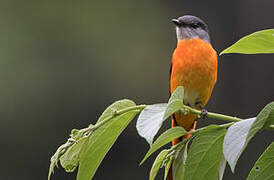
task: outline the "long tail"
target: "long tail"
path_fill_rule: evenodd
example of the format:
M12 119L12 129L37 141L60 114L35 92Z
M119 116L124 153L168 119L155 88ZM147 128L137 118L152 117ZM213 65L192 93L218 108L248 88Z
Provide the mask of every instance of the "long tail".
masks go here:
M189 134L187 135L173 140L172 143L173 146L182 141L183 139L188 138L192 135ZM173 115L171 119L172 123L171 122L171 127L173 127L178 126L178 125L175 119L175 115ZM171 168L170 167L167 179L169 180L173 180L172 169L172 165ZM196 119L194 122L193 120L193 124L190 130L187 131L189 131L194 130L196 127L197 123Z

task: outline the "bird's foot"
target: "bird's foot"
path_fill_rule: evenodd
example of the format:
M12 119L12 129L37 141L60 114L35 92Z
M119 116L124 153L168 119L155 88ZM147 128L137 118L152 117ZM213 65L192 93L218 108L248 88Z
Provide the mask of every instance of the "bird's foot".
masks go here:
M201 112L200 117L202 120L206 120L207 118L208 111L206 109L202 109Z
M208 111L204 108L203 107L202 103L203 102L199 101L197 102L196 102L195 106L199 108L200 110L201 108L200 118L203 120L207 119L207 117Z

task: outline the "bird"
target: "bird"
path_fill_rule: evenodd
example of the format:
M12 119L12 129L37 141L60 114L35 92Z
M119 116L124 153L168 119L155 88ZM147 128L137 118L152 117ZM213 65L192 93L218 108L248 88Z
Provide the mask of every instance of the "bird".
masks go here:
M171 20L175 26L177 41L177 46L173 53L170 70L170 94L172 94L178 86L184 86L184 97L183 101L185 105L189 106L198 110L202 110L206 113L205 107L211 95L217 79L217 73L218 61L217 54L211 44L208 27L206 23L198 17L190 15L185 15ZM184 114L180 112L177 112L172 115L171 122L172 120L171 127L179 126L183 127L186 131L190 131L196 128L197 120L198 116L191 114ZM184 138L188 138L190 136L183 136L183 137L173 140L171 145L175 145ZM172 180L172 171L167 179Z

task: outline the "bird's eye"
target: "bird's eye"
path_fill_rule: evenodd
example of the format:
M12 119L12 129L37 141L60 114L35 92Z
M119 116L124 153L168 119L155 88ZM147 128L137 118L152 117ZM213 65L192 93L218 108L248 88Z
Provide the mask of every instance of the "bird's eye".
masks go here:
M194 28L198 28L198 24L194 23L190 25L192 26L190 27Z

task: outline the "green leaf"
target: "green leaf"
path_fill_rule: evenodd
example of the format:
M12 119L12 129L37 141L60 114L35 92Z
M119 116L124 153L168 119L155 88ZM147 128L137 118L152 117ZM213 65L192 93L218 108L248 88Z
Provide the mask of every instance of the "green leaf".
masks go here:
M231 168L231 169L233 173L237 162L237 161L247 145L250 138L248 138L248 133L252 127L252 125L256 120L256 118L251 118L249 119L243 120L239 122L234 123L231 127L228 128L228 131L225 137L223 145L223 151L225 158L228 162Z
M184 88L182 86L178 86L171 96L168 103L167 108L164 115L163 120L167 119L170 116L174 113L181 109L183 106L184 92Z
M274 179L274 143L272 143L264 152L257 161L251 171L247 179L248 180L269 180Z
M176 180L184 180L185 167L187 156L187 149L188 143L184 144L182 144L182 147L176 152L174 161L173 165L172 170L173 179Z
M98 167L106 154L112 146L120 134L134 117L139 111L133 110L120 115L118 115L113 118L94 131L89 137L85 150L80 158L78 174L77 175L77 180L91 180L94 175ZM123 109L129 107L135 106L135 102L128 100L122 100L114 103L109 107L105 111L99 119L101 121L113 114L112 112Z
M166 102L165 104L159 104L149 105L141 112L137 121L136 126L138 133L141 137L144 137L149 144L152 144L154 137L157 133L162 125L163 121L163 117L167 106Z
M264 128L270 124L273 124L274 116L274 102L273 102L271 103L270 103L260 112L256 118L252 118L240 121L235 123L229 128L224 140L223 149L223 151L225 158L228 162L231 168L232 172L234 172L236 164L240 156L246 147L248 143L257 132L263 128Z
M237 53L250 54L269 53L274 53L274 29L267 29L269 30L264 30L253 33L242 38L234 44L221 52L220 55L230 53Z
M223 175L225 171L226 166L226 162L227 162L224 157L223 155L221 162L220 161L219 174L219 180L222 180L223 179Z
M187 132L183 129L185 128L179 127L178 126L170 129L169 129L159 136L157 140L152 144L149 150L141 162L140 165L152 154L159 149L159 148L172 141L172 140L187 134Z
M164 115L163 120L165 120L170 116L181 109L183 106L183 102L178 100L175 100L173 101L169 103L168 102L168 106L166 110Z
M175 100L178 100L183 101L184 97L184 90L183 86L178 86L172 94L169 100L169 102L171 102Z
M269 125L273 125L274 123L274 102L272 102L265 106L265 107L259 114L257 117L258 120L259 118L258 122L256 122L255 126L261 127L263 123L263 128L267 128Z
M164 180L166 180L171 166L174 158L169 158L166 163L165 165L165 169Z
M184 180L218 180L220 175L220 166L223 156L222 151L222 147L224 136L226 132L226 129L222 127L219 127L215 125L205 129L197 133L190 147L186 161L186 164L184 176Z
M113 103L105 109L101 116L99 118L96 124L102 121L110 116L112 116L116 111L124 109L129 107L136 106L136 105L133 101L126 99L122 99L124 100L120 100Z
M60 162L62 166L66 171L67 172L73 172L77 167L78 166L81 154L82 151L83 153L83 149L84 149L88 139L88 137L83 137L76 143L70 147L68 149L65 154L63 154L60 158Z
M159 170L163 164L163 163L165 159L168 154L169 151L165 149L166 150L161 151L156 158L151 169L150 173L149 180L154 180Z

